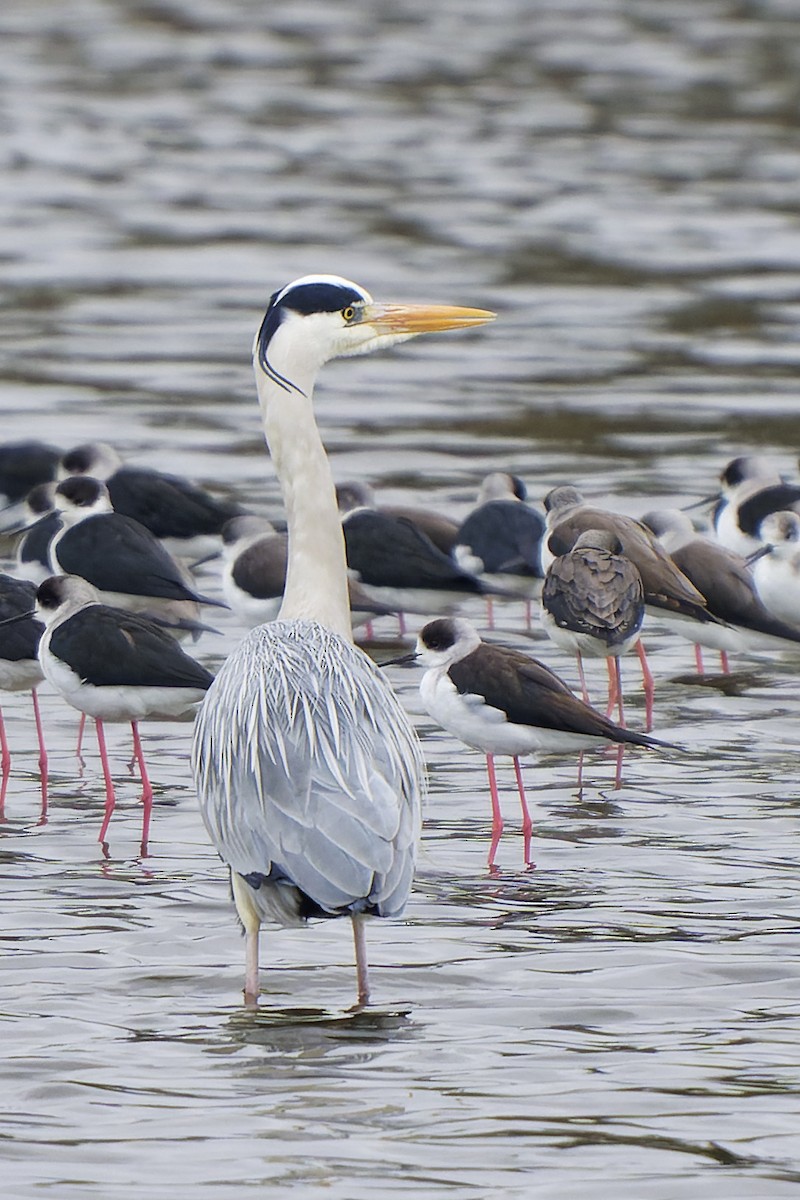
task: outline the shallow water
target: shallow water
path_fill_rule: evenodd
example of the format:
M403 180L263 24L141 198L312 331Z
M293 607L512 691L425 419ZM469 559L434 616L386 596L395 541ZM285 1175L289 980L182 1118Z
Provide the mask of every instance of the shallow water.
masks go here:
M729 456L754 446L793 471L800 427L797 391L800 242L796 215L798 24L791 2L571 0L300 3L275 7L238 1L15 3L0 13L0 107L4 184L0 196L2 441L36 434L64 447L102 436L134 460L189 474L279 516L278 489L263 450L248 351L268 293L305 271L340 271L384 298L442 300L497 308L501 319L483 331L415 342L391 355L332 364L319 387L318 412L338 478L370 478L384 500L422 502L460 516L486 470L506 466L524 477L533 497L566 480L632 514L706 493ZM110 732L120 786L108 861L96 845L103 785L91 740L82 776L74 758L77 717L43 690L53 776L47 822L42 822L30 701L12 696L3 704L13 756L0 848L4 959L0 982L4 1177L14 1198L298 1196L573 1197L587 1191L621 1200L794 1196L799 1180L796 729L800 695L797 657L739 658L734 688L697 687L690 650L656 626L647 636L657 680L656 728L687 753L626 755L624 788L613 790L614 758L589 756L580 798L569 759L525 765L535 816L535 872L524 873L511 765L501 764L508 823L494 878L485 873L489 817L483 762L419 716L415 672L392 669L424 736L432 781L419 878L405 921L370 925L375 1009L354 1016L350 937L344 923L264 934L265 997L258 1015L241 1008L242 950L220 864L208 844L192 797L186 725L148 725L145 741L157 798L150 857L138 858L140 815L124 729ZM520 603L499 605L496 636L533 649L573 681L572 662L525 634ZM231 617L217 618L222 637L204 636L196 652L213 666L238 636ZM625 663L631 722L643 719L635 663ZM379 658L394 653L395 626L379 623Z

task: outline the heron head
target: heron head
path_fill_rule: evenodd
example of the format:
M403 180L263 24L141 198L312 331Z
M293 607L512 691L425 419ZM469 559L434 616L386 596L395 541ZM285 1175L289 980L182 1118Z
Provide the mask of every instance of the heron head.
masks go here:
M324 363L334 358L368 353L424 333L474 326L492 320L495 314L484 310L441 305L376 303L368 292L356 284L338 276L316 275L301 277L272 296L254 344L254 362L274 384L286 390L299 390L292 371L314 375Z

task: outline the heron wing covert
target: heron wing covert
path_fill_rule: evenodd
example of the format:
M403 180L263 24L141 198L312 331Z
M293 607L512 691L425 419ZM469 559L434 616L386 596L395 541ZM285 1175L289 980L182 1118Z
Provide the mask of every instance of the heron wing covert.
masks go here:
M417 741L389 684L363 652L316 622L276 622L253 630L225 662L197 718L194 749L195 767L203 819L223 859L239 874L278 872L330 913L363 900L386 916L402 910L410 886L418 827L422 764Z

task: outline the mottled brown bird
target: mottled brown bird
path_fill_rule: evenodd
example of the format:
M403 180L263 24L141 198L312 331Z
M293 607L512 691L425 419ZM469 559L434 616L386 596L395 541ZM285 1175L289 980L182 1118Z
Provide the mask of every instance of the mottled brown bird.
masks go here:
M711 624L720 623L707 608L705 597L678 568L650 530L635 519L588 504L577 489L563 486L551 490L544 499L547 516L548 533L543 551L543 562L547 567L554 557L565 554L573 548L579 536L588 529L610 530L618 537L624 555L635 564L641 576L644 593L645 605L674 627L676 622L688 620ZM641 662L646 702L646 728L651 728L654 684L641 640L637 645L637 653Z
M607 530L590 529L580 535L571 551L553 560L545 577L542 595L542 622L548 634L557 645L576 656L583 698L588 704L589 700L582 660L584 655L607 659L609 682L607 716L618 706L620 724L624 725L624 716L619 657L638 643L645 610L643 586L639 570L623 552L617 534Z
M544 551L546 568L554 557L565 554L572 549L581 533L593 528L612 531L619 540L623 552L636 566L641 576L646 606L658 609L661 616L670 615L714 623L716 619L708 610L704 596L676 566L652 532L636 519L588 504L577 489L570 487L558 487L547 494L544 500L547 517L548 534Z

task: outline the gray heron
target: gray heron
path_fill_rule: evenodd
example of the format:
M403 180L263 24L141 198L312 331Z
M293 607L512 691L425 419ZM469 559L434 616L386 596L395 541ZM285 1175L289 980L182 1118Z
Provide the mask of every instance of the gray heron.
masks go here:
M413 727L381 671L352 641L344 540L330 465L313 415L312 396L318 370L332 358L371 352L422 333L481 325L495 315L481 310L441 306L376 303L361 287L337 276L304 276L273 294L254 344L254 366L265 435L283 494L289 539L286 587L277 620L254 629L225 661L197 716L192 760L201 810L211 840L230 869L233 896L246 937L245 1001L256 1004L259 987L259 930L264 919L297 926L311 917L350 916L353 925L359 1006L369 1002L364 916L392 917L401 914L411 888L420 821L423 762Z

